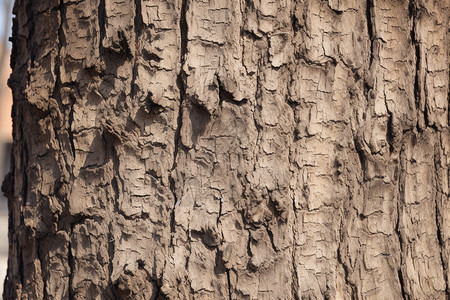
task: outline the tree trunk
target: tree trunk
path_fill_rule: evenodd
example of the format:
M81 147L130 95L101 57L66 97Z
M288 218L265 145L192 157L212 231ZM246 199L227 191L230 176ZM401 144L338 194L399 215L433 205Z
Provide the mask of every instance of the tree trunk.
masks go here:
M14 94L14 137L12 169L2 187L9 200L9 264L4 299L409 299L448 299L450 243L448 69L448 1L324 0L176 0L129 1L121 0L15 0L11 86Z

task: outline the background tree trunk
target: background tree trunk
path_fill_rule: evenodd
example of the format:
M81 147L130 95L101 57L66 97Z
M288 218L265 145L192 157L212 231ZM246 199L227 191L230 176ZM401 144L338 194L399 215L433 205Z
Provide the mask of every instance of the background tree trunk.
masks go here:
M449 1L333 0L238 0L151 0L50 0L44 1L16 0L14 11L12 73L10 81L14 96L14 138L12 171L2 187L9 200L9 265L4 294L5 299L161 299L445 299L449 292L450 215L449 191L448 32Z

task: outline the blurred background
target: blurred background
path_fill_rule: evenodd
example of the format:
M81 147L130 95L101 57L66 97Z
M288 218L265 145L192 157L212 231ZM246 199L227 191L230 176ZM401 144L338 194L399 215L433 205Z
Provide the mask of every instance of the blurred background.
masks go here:
M13 0L0 0L0 88L0 185L9 169L11 145L12 141L12 123L11 118L12 96L11 92L7 85L7 81L11 71L9 63L11 44L7 39L11 36L12 12L12 5ZM8 224L7 201L0 191L0 299L2 299L4 278L6 274L7 262L8 240L7 238Z

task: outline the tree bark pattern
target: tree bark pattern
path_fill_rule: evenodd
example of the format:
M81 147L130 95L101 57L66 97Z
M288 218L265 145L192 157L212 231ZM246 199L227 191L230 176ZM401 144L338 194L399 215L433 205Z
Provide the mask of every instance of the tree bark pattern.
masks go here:
M2 186L9 200L10 251L4 299L448 299L450 238L448 95L448 1L328 0L223 0L133 0L16 0L14 9L12 75L14 134L12 170Z

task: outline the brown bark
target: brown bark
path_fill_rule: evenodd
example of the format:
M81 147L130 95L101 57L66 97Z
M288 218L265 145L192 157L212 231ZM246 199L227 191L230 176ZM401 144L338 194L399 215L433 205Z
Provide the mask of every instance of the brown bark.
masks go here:
M140 1L112 0L44 1L16 0L13 34L12 76L10 82L14 96L14 139L12 171L2 187L10 200L9 263L4 299L442 299L448 299L450 238L448 95L448 1L328 0L237 1L165 0Z

